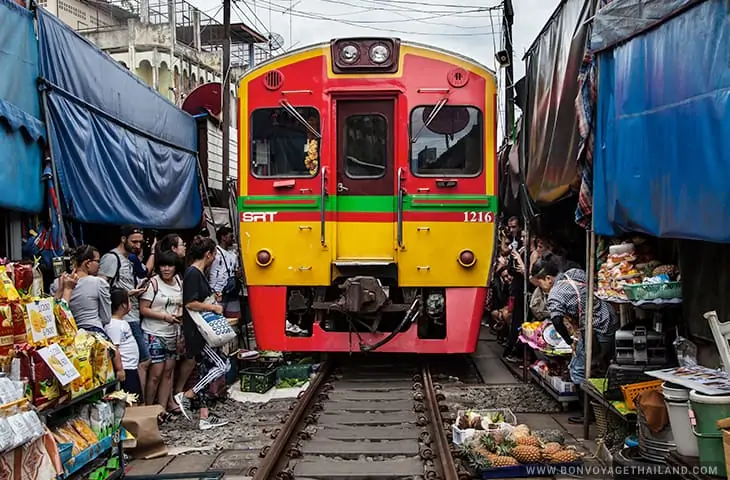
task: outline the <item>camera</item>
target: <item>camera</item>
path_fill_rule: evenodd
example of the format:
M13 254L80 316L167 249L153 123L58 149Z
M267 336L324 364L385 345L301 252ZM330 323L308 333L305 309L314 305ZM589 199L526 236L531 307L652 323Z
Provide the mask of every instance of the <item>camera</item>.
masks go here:
M65 273L71 273L73 269L72 270L71 258L68 256L61 256L59 257L55 257L52 259L52 263L54 275L55 278L59 278Z

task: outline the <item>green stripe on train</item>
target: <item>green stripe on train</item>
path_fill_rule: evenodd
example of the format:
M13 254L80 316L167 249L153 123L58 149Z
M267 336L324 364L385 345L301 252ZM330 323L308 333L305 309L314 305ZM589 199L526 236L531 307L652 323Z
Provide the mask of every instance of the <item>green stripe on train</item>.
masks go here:
M497 213L497 197L492 195L453 195L405 194L403 201L403 209L410 211L463 211L492 212ZM238 210L254 212L261 211L319 211L321 199L320 195L277 196L263 195L239 196L238 203ZM335 196L331 195L326 198L326 211L332 211L366 213L391 213L396 211L397 196L368 196Z

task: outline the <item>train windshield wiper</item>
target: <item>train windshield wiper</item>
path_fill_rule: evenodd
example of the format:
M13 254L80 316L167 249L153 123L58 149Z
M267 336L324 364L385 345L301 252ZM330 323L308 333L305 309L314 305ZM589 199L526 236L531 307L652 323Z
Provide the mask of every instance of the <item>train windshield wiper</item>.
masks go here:
M448 101L448 97L443 97L434 107L433 109L422 126L411 139L411 143L415 143L423 130L428 127Z
M321 135L315 128L311 126L303 116L299 113L295 107L291 105L288 101L282 100L280 103L283 108L288 112L303 126L313 135L318 139L321 139Z

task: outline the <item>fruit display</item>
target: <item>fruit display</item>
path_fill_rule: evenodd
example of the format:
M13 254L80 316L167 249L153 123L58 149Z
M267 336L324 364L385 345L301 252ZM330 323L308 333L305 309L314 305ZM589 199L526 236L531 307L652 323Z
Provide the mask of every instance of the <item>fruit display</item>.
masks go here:
M493 432L489 430L478 431L474 436L460 445L460 454L463 465L477 474L484 471L525 465L546 464L573 464L579 462L581 457L574 447L566 446L563 434L558 431L549 431L544 433L532 432L527 425L522 424L512 427L511 425L507 434L504 430Z
M647 243L638 238L629 243L624 243L610 247L605 261L597 272L597 288L596 293L598 297L609 300L622 301L630 300L624 289L625 285L636 285L662 283L670 282L679 280L679 269L674 265L664 265L655 258Z

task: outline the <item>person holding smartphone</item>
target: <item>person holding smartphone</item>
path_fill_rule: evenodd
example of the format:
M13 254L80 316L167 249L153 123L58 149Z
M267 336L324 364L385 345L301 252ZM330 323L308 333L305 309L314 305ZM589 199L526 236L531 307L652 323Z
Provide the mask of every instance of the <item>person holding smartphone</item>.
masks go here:
M181 413L172 399L173 377L178 357L177 348L182 312L182 283L177 271L178 258L174 253L169 251L161 254L156 263L157 273L149 280L145 291L140 298L140 312L142 316L142 328L149 346L150 364L145 387L145 399L148 406L156 402L168 411L166 419L172 414Z

